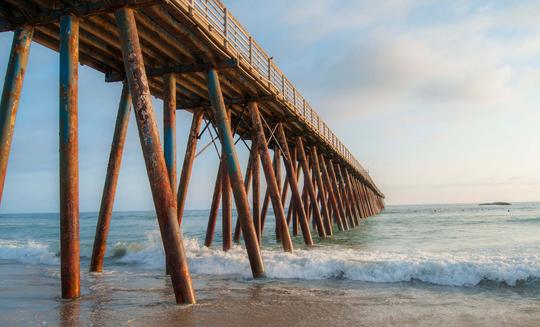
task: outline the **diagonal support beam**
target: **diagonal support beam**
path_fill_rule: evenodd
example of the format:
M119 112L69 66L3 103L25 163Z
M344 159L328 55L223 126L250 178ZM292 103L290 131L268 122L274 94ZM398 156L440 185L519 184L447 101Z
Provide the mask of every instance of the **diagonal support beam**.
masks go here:
M244 182L244 186L246 190L246 194L249 195L251 179L253 170L252 171L252 166L254 158L253 152L250 151L250 156L249 154L248 162L246 168L245 178ZM240 221L241 220L237 219L235 227L234 235L233 240L235 243L239 243L241 234Z
M325 190L327 191L330 203L332 207L338 227L339 231L347 230L345 223L344 224L345 217L343 216L336 198L338 195L332 185L332 181L326 165L325 159L323 155L319 153L319 163L321 168L322 174L325 184Z
M256 139L255 143L258 149L267 185L270 198L271 198L276 220L276 225L279 231L283 248L287 252L293 252L293 247L292 242L286 222L285 214L282 203L281 195L274 168L267 145L266 138L257 104L253 102L248 105L250 112ZM261 221L260 226L262 227L263 222Z
M320 169L318 157L316 148L314 145L310 150L312 161L313 170L316 182L318 186L319 192L319 201L320 199L323 214L326 233L333 236L332 223L327 203L325 195L325 191L321 174L321 169Z
M223 172L223 166L220 159L220 162L215 183L212 201L210 211L205 240L205 246L210 247L213 241L216 222L218 214L220 202L222 187L222 178L221 176Z
M195 158L199 134L203 117L203 110L196 110L193 115L190 131L188 138L180 179L177 192L177 215L179 224L181 225L183 216L189 183L192 171L193 163Z
M28 59L29 51L33 36L34 29L30 27L23 27L18 29L14 32L11 50L0 103L0 206L1 203L8 162L16 117Z
M323 238L326 237L326 233L322 218L319 209L317 205L317 198L314 186L310 175L310 171L307 158L304 149L304 145L301 137L296 137L296 149L297 147L299 161L303 171L304 184L307 189L308 194L310 198L311 205L315 220L319 236Z
M209 93L215 120L217 124L224 151L222 155L226 164L227 169L234 196L239 219L253 276L259 278L265 276L265 270L257 239L249 206L246 189L240 169L240 165L236 151L231 131L230 120L227 114L220 85L218 74L214 68L208 71L208 83Z
M342 222L346 230L348 230L353 227L349 222L350 218L346 216L344 205L342 201L342 195L340 191L336 175L334 171L333 163L329 158L326 164L331 183L333 188L339 211L342 218Z
M288 179L292 192L292 196L298 213L304 241L306 245L313 245L313 242L309 225L306 215L302 198L297 181L297 174L295 170L289 150L289 148L285 133L282 125L280 124L277 130L277 136L280 146L282 150L286 170L289 177Z
M156 211L165 253L169 264L171 279L177 303L195 303L195 298L183 243L177 219L175 201L169 181L163 153L159 139L159 133L152 104L148 82L145 72L144 65L133 9L122 8L115 11L115 18L117 23L126 73L133 104L140 140Z
M106 176L98 218L90 266L90 272L102 272L107 240L110 224L119 174L122 160L122 155L125 143L131 109L131 99L128 87L126 83L124 83L121 96L109 158Z

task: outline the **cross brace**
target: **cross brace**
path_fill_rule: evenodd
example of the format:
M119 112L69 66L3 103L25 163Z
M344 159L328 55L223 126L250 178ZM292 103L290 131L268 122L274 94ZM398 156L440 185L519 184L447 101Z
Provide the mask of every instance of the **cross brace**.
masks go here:
M150 77L162 76L166 74L181 74L202 72L206 72L211 69L219 69L236 68L239 66L238 59L234 58L219 62L216 64L205 63L187 64L163 67L155 68L147 68L146 71L147 76ZM124 80L124 72L112 71L106 75L105 80L107 82L118 82Z
M275 95L260 95L262 96L250 97L242 97L228 98L224 99L225 105L243 105L247 104L251 102L268 102L275 101L276 99ZM210 107L211 103L207 100L203 99L197 100L189 100L177 101L177 109L186 109L201 108Z

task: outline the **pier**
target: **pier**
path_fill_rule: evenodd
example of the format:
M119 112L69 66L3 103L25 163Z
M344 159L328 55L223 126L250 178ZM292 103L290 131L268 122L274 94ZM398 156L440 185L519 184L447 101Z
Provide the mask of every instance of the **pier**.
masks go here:
M61 278L62 297L68 299L80 297L78 124L78 91L78 65L83 64L103 73L105 82L123 84L103 191L90 267L91 272L102 272L115 194L130 115L133 110L166 258L166 271L170 275L177 303L195 303L196 299L182 237L181 228L192 171L199 153L213 147L218 150L219 158L205 241L206 247L216 246L213 241L220 207L222 214L223 251L229 250L235 242L243 241L254 278L265 278L264 261L260 253L262 233L271 206L276 222L275 236L285 252L294 252L292 238L300 235L307 246L358 226L361 220L378 214L384 207L384 195L366 171L273 61L219 0L118 0L98 1L2 0L0 4L0 32L13 31L13 41L0 104L0 206L16 118L31 42L36 42L59 53L60 60L59 151ZM185 110L193 114L190 131L176 131L176 110ZM177 172L176 133L186 136L188 146ZM248 162L243 166L237 155L238 146L247 147L250 153ZM158 129L154 110L163 110L163 131ZM203 132L211 135L211 144L197 144ZM163 108L153 108L151 96L163 99ZM233 221L232 200L237 210L237 220Z

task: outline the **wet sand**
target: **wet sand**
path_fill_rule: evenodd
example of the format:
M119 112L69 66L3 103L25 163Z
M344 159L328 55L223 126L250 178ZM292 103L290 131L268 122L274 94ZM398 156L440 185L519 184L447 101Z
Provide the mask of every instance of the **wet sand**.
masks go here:
M540 326L540 300L536 292L532 293L529 287L482 286L473 288L436 286L418 282L383 284L334 280L322 281L245 280L234 276L211 277L202 275L194 276L198 304L189 306L175 306L170 284L166 277L155 273L108 273L101 275L83 274L83 296L74 302L58 299L58 279L54 270L45 270L32 266L25 266L24 271L17 265L2 265L2 302L0 308L0 326L221 326L225 327L278 326L488 326ZM21 274L25 275L24 280L16 276Z

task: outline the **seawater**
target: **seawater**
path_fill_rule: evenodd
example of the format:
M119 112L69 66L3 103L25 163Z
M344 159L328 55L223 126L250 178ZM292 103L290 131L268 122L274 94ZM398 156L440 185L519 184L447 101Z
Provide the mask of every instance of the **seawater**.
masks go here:
M504 303L514 314L507 313L508 323L536 324L540 305L540 203L518 203L510 206L442 205L388 206L380 215L363 220L357 229L339 233L335 225L335 235L308 248L303 245L301 236L295 238L294 254L283 253L274 236L274 218L270 212L263 237L263 255L268 279L253 282L245 250L240 244L227 252L222 252L219 217L213 248L202 246L208 217L208 210L192 210L185 213L182 227L189 263L199 298L211 305L227 297L238 307L255 299L244 299L244 293L256 288L263 294L270 292L269 298L304 299L304 295L313 300L322 295L344 302L352 310L341 319L353 317L352 311L370 308L375 304L390 306L395 301L415 299L419 301L411 313L425 305L437 303L443 296L454 299L454 305L473 300L472 306L494 308ZM161 310L171 310L173 300L167 278L163 276L164 256L156 218L154 212L114 212L103 275L87 273L97 217L97 213L80 213L82 283L83 302L87 299L91 302L111 292L134 297L125 315L116 316L119 324L125 323L134 314L143 320L156 314L146 306L153 303ZM59 214L40 213L36 214L0 214L0 321L18 324L58 324L63 314L52 315L49 310L65 308L59 298ZM28 298L20 294L38 294L46 304L28 306ZM461 323L481 324L482 314L471 309L471 319ZM390 323L382 316L372 321L359 314L358 319L376 324ZM111 300L111 310L119 312L126 306L118 306ZM525 310L518 316L513 307ZM407 320L394 322L407 325ZM36 312L41 312L38 319L34 319Z

